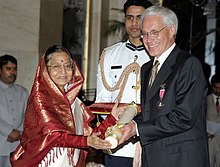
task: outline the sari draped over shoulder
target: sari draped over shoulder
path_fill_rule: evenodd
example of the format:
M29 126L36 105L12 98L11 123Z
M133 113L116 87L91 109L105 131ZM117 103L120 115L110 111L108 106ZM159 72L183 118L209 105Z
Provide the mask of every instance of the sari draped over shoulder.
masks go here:
M94 116L83 103L79 103L82 110L83 130L83 135L77 135L76 130L73 113L72 112L71 105L75 102L84 80L83 76L75 62L74 63L74 70L72 79L68 85L68 89L66 93L59 89L58 87L49 76L43 55L38 66L34 82L28 102L25 115L24 129L19 146L16 149L11 158L11 163L13 167L34 167L39 165L44 160L49 164L57 155L51 154L51 158L45 159L45 156L55 147L59 149L68 148L68 156L71 163L71 156L73 156L74 148L82 149L81 151L77 165L81 167L85 165L85 158L89 147L87 145L87 136L91 134L93 130L89 125L89 123L94 117ZM116 121L112 118L109 123L113 125ZM106 127L101 130L104 131L109 125L106 124ZM56 154L60 152L57 150Z

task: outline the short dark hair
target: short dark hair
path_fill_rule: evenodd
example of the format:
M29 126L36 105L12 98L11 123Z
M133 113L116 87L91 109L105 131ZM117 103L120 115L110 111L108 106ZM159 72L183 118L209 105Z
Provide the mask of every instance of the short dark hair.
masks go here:
M6 63L10 62L14 64L17 65L17 59L11 55L6 54L1 56L0 57L0 69L2 69L3 65L8 64Z
M213 85L215 83L220 83L220 73L217 73L213 75L211 79L211 85Z
M131 6L141 6L146 9L147 8L151 6L153 6L153 5L150 1L146 0L127 0L124 4L124 9L123 10L125 15L126 15L127 9Z

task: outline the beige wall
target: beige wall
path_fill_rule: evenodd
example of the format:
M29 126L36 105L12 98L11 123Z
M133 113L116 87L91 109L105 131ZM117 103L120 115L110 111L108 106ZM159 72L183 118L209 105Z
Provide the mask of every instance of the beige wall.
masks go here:
M52 0L0 0L0 51L0 55L7 54L13 55L17 58L18 62L18 74L17 83L25 87L30 91L32 85L38 62L39 56L50 44L55 43L61 43L62 37L62 33L61 29L62 25L62 1Z
M0 55L5 54L10 54L16 57L18 61L18 75L17 82L25 87L26 87L29 91L33 80L33 74L35 73L36 65L38 61L38 53L39 31L39 23L40 15L39 17L40 5L40 1L36 0L19 0L19 4L17 0L0 0L0 18L1 22L0 27Z
M18 60L18 74L17 83L25 87L30 91L32 86L39 58L45 51L47 47L53 44L62 44L62 32L63 10L63 1L61 0L0 0L0 51L0 55L5 54L13 54ZM87 88L96 88L96 71L100 54L103 48L120 40L120 37L113 37L103 38L102 34L106 27L109 19L119 17L124 18L110 8L122 8L125 0L90 0L90 20L88 41L89 43L88 48L88 62Z

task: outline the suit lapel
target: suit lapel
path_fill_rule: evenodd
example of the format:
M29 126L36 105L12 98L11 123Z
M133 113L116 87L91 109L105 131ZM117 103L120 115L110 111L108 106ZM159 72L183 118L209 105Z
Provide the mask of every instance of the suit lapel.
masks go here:
M142 94L141 96L143 101L144 101L146 100L148 85L149 80L152 67L153 67L153 60L150 61L146 64L143 66L141 67L143 67L141 73L141 88L142 90L141 89Z
M141 71L141 110L144 111L148 111L147 108L148 104L147 106L145 102L146 100L147 94L148 82L150 77L150 73L153 65L153 60L152 60L148 62L142 66ZM146 117L148 118L149 116L149 112L142 112L143 115L142 115L145 119Z
M167 79L173 71L172 68L172 66L174 66L176 62L176 59L180 50L178 46L176 46L167 58L160 69L157 75L153 84L150 89L149 89L147 93L146 100L148 100L152 98L158 90L159 88L160 90L161 85L166 84L166 81Z

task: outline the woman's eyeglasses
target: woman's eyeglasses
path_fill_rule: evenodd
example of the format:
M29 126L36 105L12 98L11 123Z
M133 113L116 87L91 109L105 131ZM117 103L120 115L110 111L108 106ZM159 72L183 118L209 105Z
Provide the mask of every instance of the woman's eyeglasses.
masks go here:
M56 71L58 71L62 70L63 67L66 71L70 71L73 70L73 64L71 63L59 64L55 63L57 64L48 65L47 67L49 67Z

